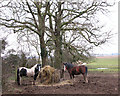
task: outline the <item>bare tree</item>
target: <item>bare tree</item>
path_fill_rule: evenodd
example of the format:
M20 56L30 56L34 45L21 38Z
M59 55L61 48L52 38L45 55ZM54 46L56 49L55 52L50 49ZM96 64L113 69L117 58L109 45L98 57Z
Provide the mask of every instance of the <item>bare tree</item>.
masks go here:
M98 46L105 43L107 40L111 38L111 33L109 32L101 32L102 26L99 25L99 20L97 20L97 14L101 12L101 13L105 14L109 11L106 9L114 4L109 4L108 2L101 0L102 1L97 1L93 0L91 1L79 0L79 2L73 1L60 1L58 0L57 2L55 1L51 1L50 0L48 9L49 23L49 27L45 28L51 32L52 33L47 35L53 40L55 48L54 57L55 55L55 61L56 67L58 67L60 68L62 61L62 53L63 45L66 50L70 50L68 52L73 55L74 58L75 56L75 54L73 53L77 52L80 56L82 55L83 57L86 53L88 56L90 55L88 50L93 49L94 46ZM78 44L79 41L79 46ZM77 45L76 43L77 41ZM87 46L88 45L90 46Z
M4 51L5 50L7 45L8 45L8 41L7 43L6 38L2 38L1 42L2 46L1 47L1 51Z
M27 49L27 52L31 53L31 57L33 53L37 53L37 58L38 56L37 60L38 62L36 63L41 63L41 58L40 49L40 45L39 47L40 43L39 38L37 34L35 34L32 32L27 32L23 33L18 33L17 40L19 44L20 45L22 50L25 49ZM34 48L34 52L32 52L33 50ZM31 37L32 37L32 38L31 39ZM23 46L24 45L26 46ZM22 48L23 47L25 48ZM30 55L30 54L29 53L29 55Z
M84 57L87 54L89 57L89 50L91 50L94 46L98 46L105 43L110 37L111 39L111 33L109 32L101 32L102 26L99 25L99 21L97 18L97 14L101 12L101 13L106 14L106 12L108 12L107 8L113 4L110 4L106 1L102 0L98 1L94 0L79 0L79 2L73 1L59 1L61 0L55 1L47 1L49 2L44 1L36 2L38 0L27 2L27 0L26 1L18 2L11 1L6 4L5 3L1 3L0 8L0 12L3 14L0 14L0 25L6 26L8 28L12 28L16 34L16 32L18 32L25 33L23 32L28 32L37 34L39 38L42 62L43 66L46 64L47 53L50 57L51 55L50 53L54 52L55 61L54 66L60 69L63 58L62 60L62 50L68 50L69 53L74 56L75 58L76 54ZM47 34L47 38L45 41L45 34ZM9 12L11 13L7 14L4 13ZM6 7L6 11L2 11L5 9ZM53 43L48 43L50 41ZM28 37L31 38L33 37Z
M1 2L0 7L0 13L1 11L0 18L0 25L6 26L6 27L11 29L15 32L13 33L19 32L23 33L28 31L32 33L37 34L39 38L40 44L41 55L43 67L46 63L47 54L46 47L44 38L45 28L45 20L47 13L46 14L47 10L47 6L48 2L34 2L34 0L29 2L22 0L20 2L18 1L10 0L9 2L5 1ZM4 14L7 13L9 14ZM30 38L32 38L31 36Z

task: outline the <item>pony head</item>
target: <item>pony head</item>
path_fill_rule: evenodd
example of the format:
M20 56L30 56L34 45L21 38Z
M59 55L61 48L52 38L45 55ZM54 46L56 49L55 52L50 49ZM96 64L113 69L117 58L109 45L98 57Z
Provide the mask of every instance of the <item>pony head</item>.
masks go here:
M42 65L41 64L37 64L37 66L35 68L35 73L36 73L40 72Z
M67 68L67 63L63 63L63 70L66 71L67 70L66 66Z
M37 71L40 71L42 66L41 64L37 64L37 67L35 67L39 70Z
M69 68L70 66L71 68L71 64L67 63L63 63L63 67L64 71L68 70Z
M41 64L37 64L36 68L35 66L35 72L34 79L35 81L38 75L41 70L42 65Z
M69 69L74 67L74 65L69 63L63 63L63 67L64 71L69 70Z

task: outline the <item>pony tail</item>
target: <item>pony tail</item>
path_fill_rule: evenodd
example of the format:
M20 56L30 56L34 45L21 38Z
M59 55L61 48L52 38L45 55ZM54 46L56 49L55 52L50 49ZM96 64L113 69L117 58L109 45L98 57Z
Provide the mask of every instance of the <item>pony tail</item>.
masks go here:
M17 84L20 85L20 78L19 73L19 69L17 69Z
M85 66L85 68L86 72L85 72L87 76L88 70L87 66Z

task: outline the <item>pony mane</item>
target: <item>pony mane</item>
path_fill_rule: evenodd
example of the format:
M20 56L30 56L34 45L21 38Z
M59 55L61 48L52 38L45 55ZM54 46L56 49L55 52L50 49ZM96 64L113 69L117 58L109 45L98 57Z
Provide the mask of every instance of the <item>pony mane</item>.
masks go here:
M33 69L36 67L37 67L38 64L36 64L32 67L30 68Z
M70 63L66 63L65 67L66 66L69 70L69 68L73 68L74 66L74 65Z

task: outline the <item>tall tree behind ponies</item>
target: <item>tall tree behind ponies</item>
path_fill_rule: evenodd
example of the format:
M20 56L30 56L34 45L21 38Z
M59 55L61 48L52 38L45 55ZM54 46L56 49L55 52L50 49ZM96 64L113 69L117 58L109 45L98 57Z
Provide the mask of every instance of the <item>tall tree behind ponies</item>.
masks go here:
M93 0L79 0L78 2L76 1L63 1L57 0L59 1L50 1L49 4L48 8L48 12L49 20L48 18L49 26L45 28L48 31L49 41L53 41L53 44L50 46L54 46L54 52L55 60L54 65L58 68L60 68L63 61L62 51L63 49L68 51L73 57L73 59L77 56L79 55L80 57L78 58L83 58L81 57L82 55L84 59L84 56L89 57L90 55L89 51L93 49L95 46L99 46L105 43L110 39L112 34L111 35L110 31L106 32L101 32L103 26L100 25L99 20L98 18L97 20L97 14L99 14L99 13L103 15L107 13L108 11L108 9L107 8L112 6L114 5L114 1L111 5L109 2L103 0L99 1Z

